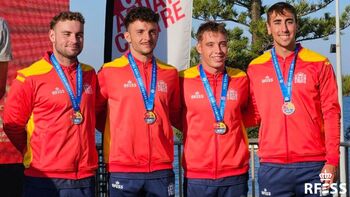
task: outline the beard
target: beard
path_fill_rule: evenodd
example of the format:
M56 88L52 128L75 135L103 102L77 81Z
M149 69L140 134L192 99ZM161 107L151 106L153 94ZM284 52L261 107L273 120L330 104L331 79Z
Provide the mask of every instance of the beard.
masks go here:
M76 50L75 51L61 50L57 48L56 47L56 51L62 56L68 59L73 60L77 59L77 57L82 51L82 49Z

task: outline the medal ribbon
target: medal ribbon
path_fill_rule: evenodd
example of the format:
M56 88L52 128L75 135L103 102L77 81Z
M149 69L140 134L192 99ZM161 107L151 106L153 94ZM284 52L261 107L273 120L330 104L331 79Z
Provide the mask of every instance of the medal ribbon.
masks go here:
M134 75L136 79L143 98L144 104L147 111L152 111L154 106L155 94L156 90L157 72L157 68L156 61L154 57L152 59L152 69L151 86L149 95L148 97L147 92L144 84L139 70L133 57L131 53L128 53L128 60L132 69Z
M284 83L284 79L278 62L276 53L275 48L276 47L272 48L271 53L273 59L273 63L276 74L277 75L281 91L282 91L283 97L285 102L290 102L291 99L292 85L293 76L295 68L296 60L299 49L299 47L297 46L294 53L294 58L290 66L288 74L288 78L287 85Z
M223 121L225 106L226 102L226 98L228 87L228 75L225 70L223 77L222 87L220 101L220 110L218 106L217 107L215 96L214 96L209 83L208 80L208 79L205 73L202 65L199 66L200 76L206 91L206 93L209 99L216 121L217 122L221 122Z
M76 88L77 92L76 94L77 96L75 97L72 89L70 86L68 81L62 69L54 55L53 53L50 57L50 59L55 69L65 88L69 95L74 111L76 112L80 111L80 104L82 95L83 83L82 75L82 71L80 63L77 66L77 71L76 75L77 81Z

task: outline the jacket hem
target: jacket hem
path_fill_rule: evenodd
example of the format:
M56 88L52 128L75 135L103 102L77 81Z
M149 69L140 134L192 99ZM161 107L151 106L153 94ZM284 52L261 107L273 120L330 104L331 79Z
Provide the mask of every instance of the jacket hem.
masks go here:
M97 168L93 168L89 170L71 171L46 171L30 168L26 169L25 168L24 174L27 176L35 177L48 178L54 178L73 179L79 179L95 176L95 169Z
M173 169L173 167L171 163L153 164L132 165L125 165L112 163L108 163L110 164L107 164L107 168L108 172L151 172L160 170Z
M187 178L191 178L210 179L217 179L232 176L241 175L247 173L249 169L249 166L246 166L242 168L235 168L225 169L219 170L216 172L212 170L185 170L185 177ZM216 173L216 177L215 175Z
M300 162L310 162L319 161L323 162L326 161L325 156L321 156L319 155L317 156L298 156L280 157L265 157L265 156L260 158L260 162L262 163L266 162L271 163L277 163L284 164Z

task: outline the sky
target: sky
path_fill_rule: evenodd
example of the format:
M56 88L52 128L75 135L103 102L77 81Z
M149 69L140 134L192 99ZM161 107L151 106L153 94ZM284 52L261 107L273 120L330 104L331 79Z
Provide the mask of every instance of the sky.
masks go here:
M97 71L104 62L104 38L105 18L106 0L70 0L70 11L78 11L82 13L86 20L85 25L84 47L83 52L79 56L79 61L92 65ZM336 63L336 53L330 53L330 45L335 44L336 40L335 35L331 35L328 40L320 39L301 42L303 46L311 49L328 57L335 68ZM341 52L342 60L341 58L342 74L350 74L350 55L348 54L350 50L350 27L342 31L341 40ZM325 9L320 11L315 15L321 15L325 12L329 12L333 15L335 15L335 2L333 2ZM340 8L340 14L345 6L350 4L350 0L339 0ZM263 4L271 5L279 0L262 0ZM193 27L195 31L198 26L198 21L193 20Z

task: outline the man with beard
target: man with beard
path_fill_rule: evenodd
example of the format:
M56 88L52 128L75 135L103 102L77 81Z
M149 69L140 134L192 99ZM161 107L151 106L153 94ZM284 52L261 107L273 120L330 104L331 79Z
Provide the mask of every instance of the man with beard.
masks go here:
M97 78L93 68L78 61L77 56L82 52L84 36L84 18L80 13L72 12L62 12L54 17L50 23L49 38L52 43L53 51L46 52L43 58L24 69L19 70L16 78L11 86L4 114L4 129L10 140L24 156L23 162L25 167L24 196L73 196L77 197L88 196L94 196L94 176L97 165L97 154L95 146L95 94Z
M110 176L109 183L109 193L111 197L120 196L136 197L143 196L174 196L174 176L172 163L174 155L173 132L171 125L175 125L180 110L178 74L176 69L162 62L153 56L153 51L156 46L159 33L158 28L159 15L148 8L138 7L130 10L125 19L126 31L124 35L130 46L130 51L109 63L104 64L98 75L100 94L97 104L98 114L97 112L98 129L104 133L104 154Z

